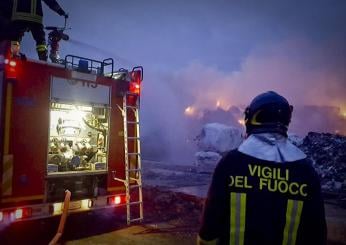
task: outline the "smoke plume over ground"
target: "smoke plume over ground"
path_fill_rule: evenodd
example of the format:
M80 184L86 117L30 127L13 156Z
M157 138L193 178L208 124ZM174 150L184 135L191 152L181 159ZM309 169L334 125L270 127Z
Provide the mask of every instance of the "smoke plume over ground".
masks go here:
M148 116L150 109L150 117L158 120L143 120L151 121L152 125L143 125L144 132L153 137L153 133L158 134L157 140L161 139L165 144L157 143L173 158L186 156L192 148L194 135L201 128L201 123L218 121L229 125L241 127L242 112L244 108L256 94L270 90L274 90L286 97L295 108L291 125L290 132L303 136L311 131L346 134L346 46L326 42L318 46L306 39L297 38L275 43L269 43L253 50L242 62L239 69L233 71L230 67L229 72L222 71L216 67L204 65L198 62L193 62L186 67L173 73L150 77L148 84L143 84L143 115ZM152 139L145 142L149 145L160 141ZM152 91L160 91L158 94ZM156 89L150 87L155 85Z

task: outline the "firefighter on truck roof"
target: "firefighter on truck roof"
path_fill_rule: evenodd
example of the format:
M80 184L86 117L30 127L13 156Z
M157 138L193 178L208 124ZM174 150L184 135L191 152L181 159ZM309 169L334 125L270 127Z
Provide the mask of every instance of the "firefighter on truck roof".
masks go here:
M20 43L25 31L31 31L33 37L36 42L36 49L40 60L47 61L47 48L46 44L44 28L42 22L43 17L42 4L41 0L12 0L12 11L11 22L8 28L8 39L11 40L11 48L14 55L18 55ZM61 16L65 16L67 18L68 16L65 12L55 0L43 0L49 7ZM6 2L10 2L9 0Z
M259 95L255 97L245 111L245 120L247 139L235 150L231 151L224 157L220 161L215 169L203 212L202 223L197 240L197 244L265 245L326 244L326 225L323 200L321 194L319 178L305 154L287 140L287 132L293 108L285 98L274 92L270 91Z

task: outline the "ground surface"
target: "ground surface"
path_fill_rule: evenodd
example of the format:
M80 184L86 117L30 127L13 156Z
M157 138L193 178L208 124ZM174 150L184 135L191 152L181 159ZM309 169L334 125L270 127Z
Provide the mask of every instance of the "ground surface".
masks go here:
M162 244L173 245L195 244L199 223L199 218L211 175L206 173L197 173L193 166L178 166L149 162L144 162L144 179L145 187L143 191L145 219L143 223L130 226L125 225L125 211L122 207L117 210L103 210L87 213L70 215L67 221L64 234L60 242L62 244ZM47 244L55 234L59 221L57 217L43 220L17 223L0 231L0 244ZM327 200L326 209L329 244L346 244L346 209L339 208L333 200Z

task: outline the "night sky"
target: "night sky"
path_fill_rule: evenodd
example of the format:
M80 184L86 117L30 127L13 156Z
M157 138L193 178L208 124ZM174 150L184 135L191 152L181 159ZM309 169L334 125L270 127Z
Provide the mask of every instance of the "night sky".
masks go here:
M218 100L221 108L227 108L232 105L246 105L256 94L269 90L275 90L285 96L294 105L327 105L339 107L341 114L346 113L346 0L314 0L296 1L266 0L262 1L236 0L129 0L125 1L97 0L60 0L60 4L70 16L68 24L72 29L68 31L72 41L61 43L61 55L72 54L98 59L113 57L116 61L117 67L129 68L136 65L144 66L144 74L142 102L142 131L143 135L158 131L167 136L169 145L178 144L178 138L186 133L184 109L190 105L200 110L214 108ZM49 25L63 25L63 19L45 6L44 24ZM34 43L30 35L26 34L22 44L22 51L30 57L36 57Z

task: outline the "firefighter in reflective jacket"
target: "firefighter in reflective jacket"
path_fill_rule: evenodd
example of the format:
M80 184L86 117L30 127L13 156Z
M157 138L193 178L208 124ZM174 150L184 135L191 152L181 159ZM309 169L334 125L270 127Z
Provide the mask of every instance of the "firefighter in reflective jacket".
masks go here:
M42 23L43 16L42 5L41 0L12 0L13 4L11 22L9 34L9 39L11 40L11 44L12 50L15 54L19 53L19 48L20 42L23 36L25 31L31 31L33 37L36 42L36 49L40 60L47 61L47 48L45 38L45 34L44 29ZM65 16L67 18L68 16L65 12L55 0L43 0L49 7L61 16Z
M305 154L287 140L287 132L293 108L285 98L274 92L270 91L256 96L245 111L245 121L247 137L237 149L230 152L220 160L215 170L209 190L203 213L202 222L198 237L197 244L265 245L326 244L326 225L323 200L321 195L319 178Z

